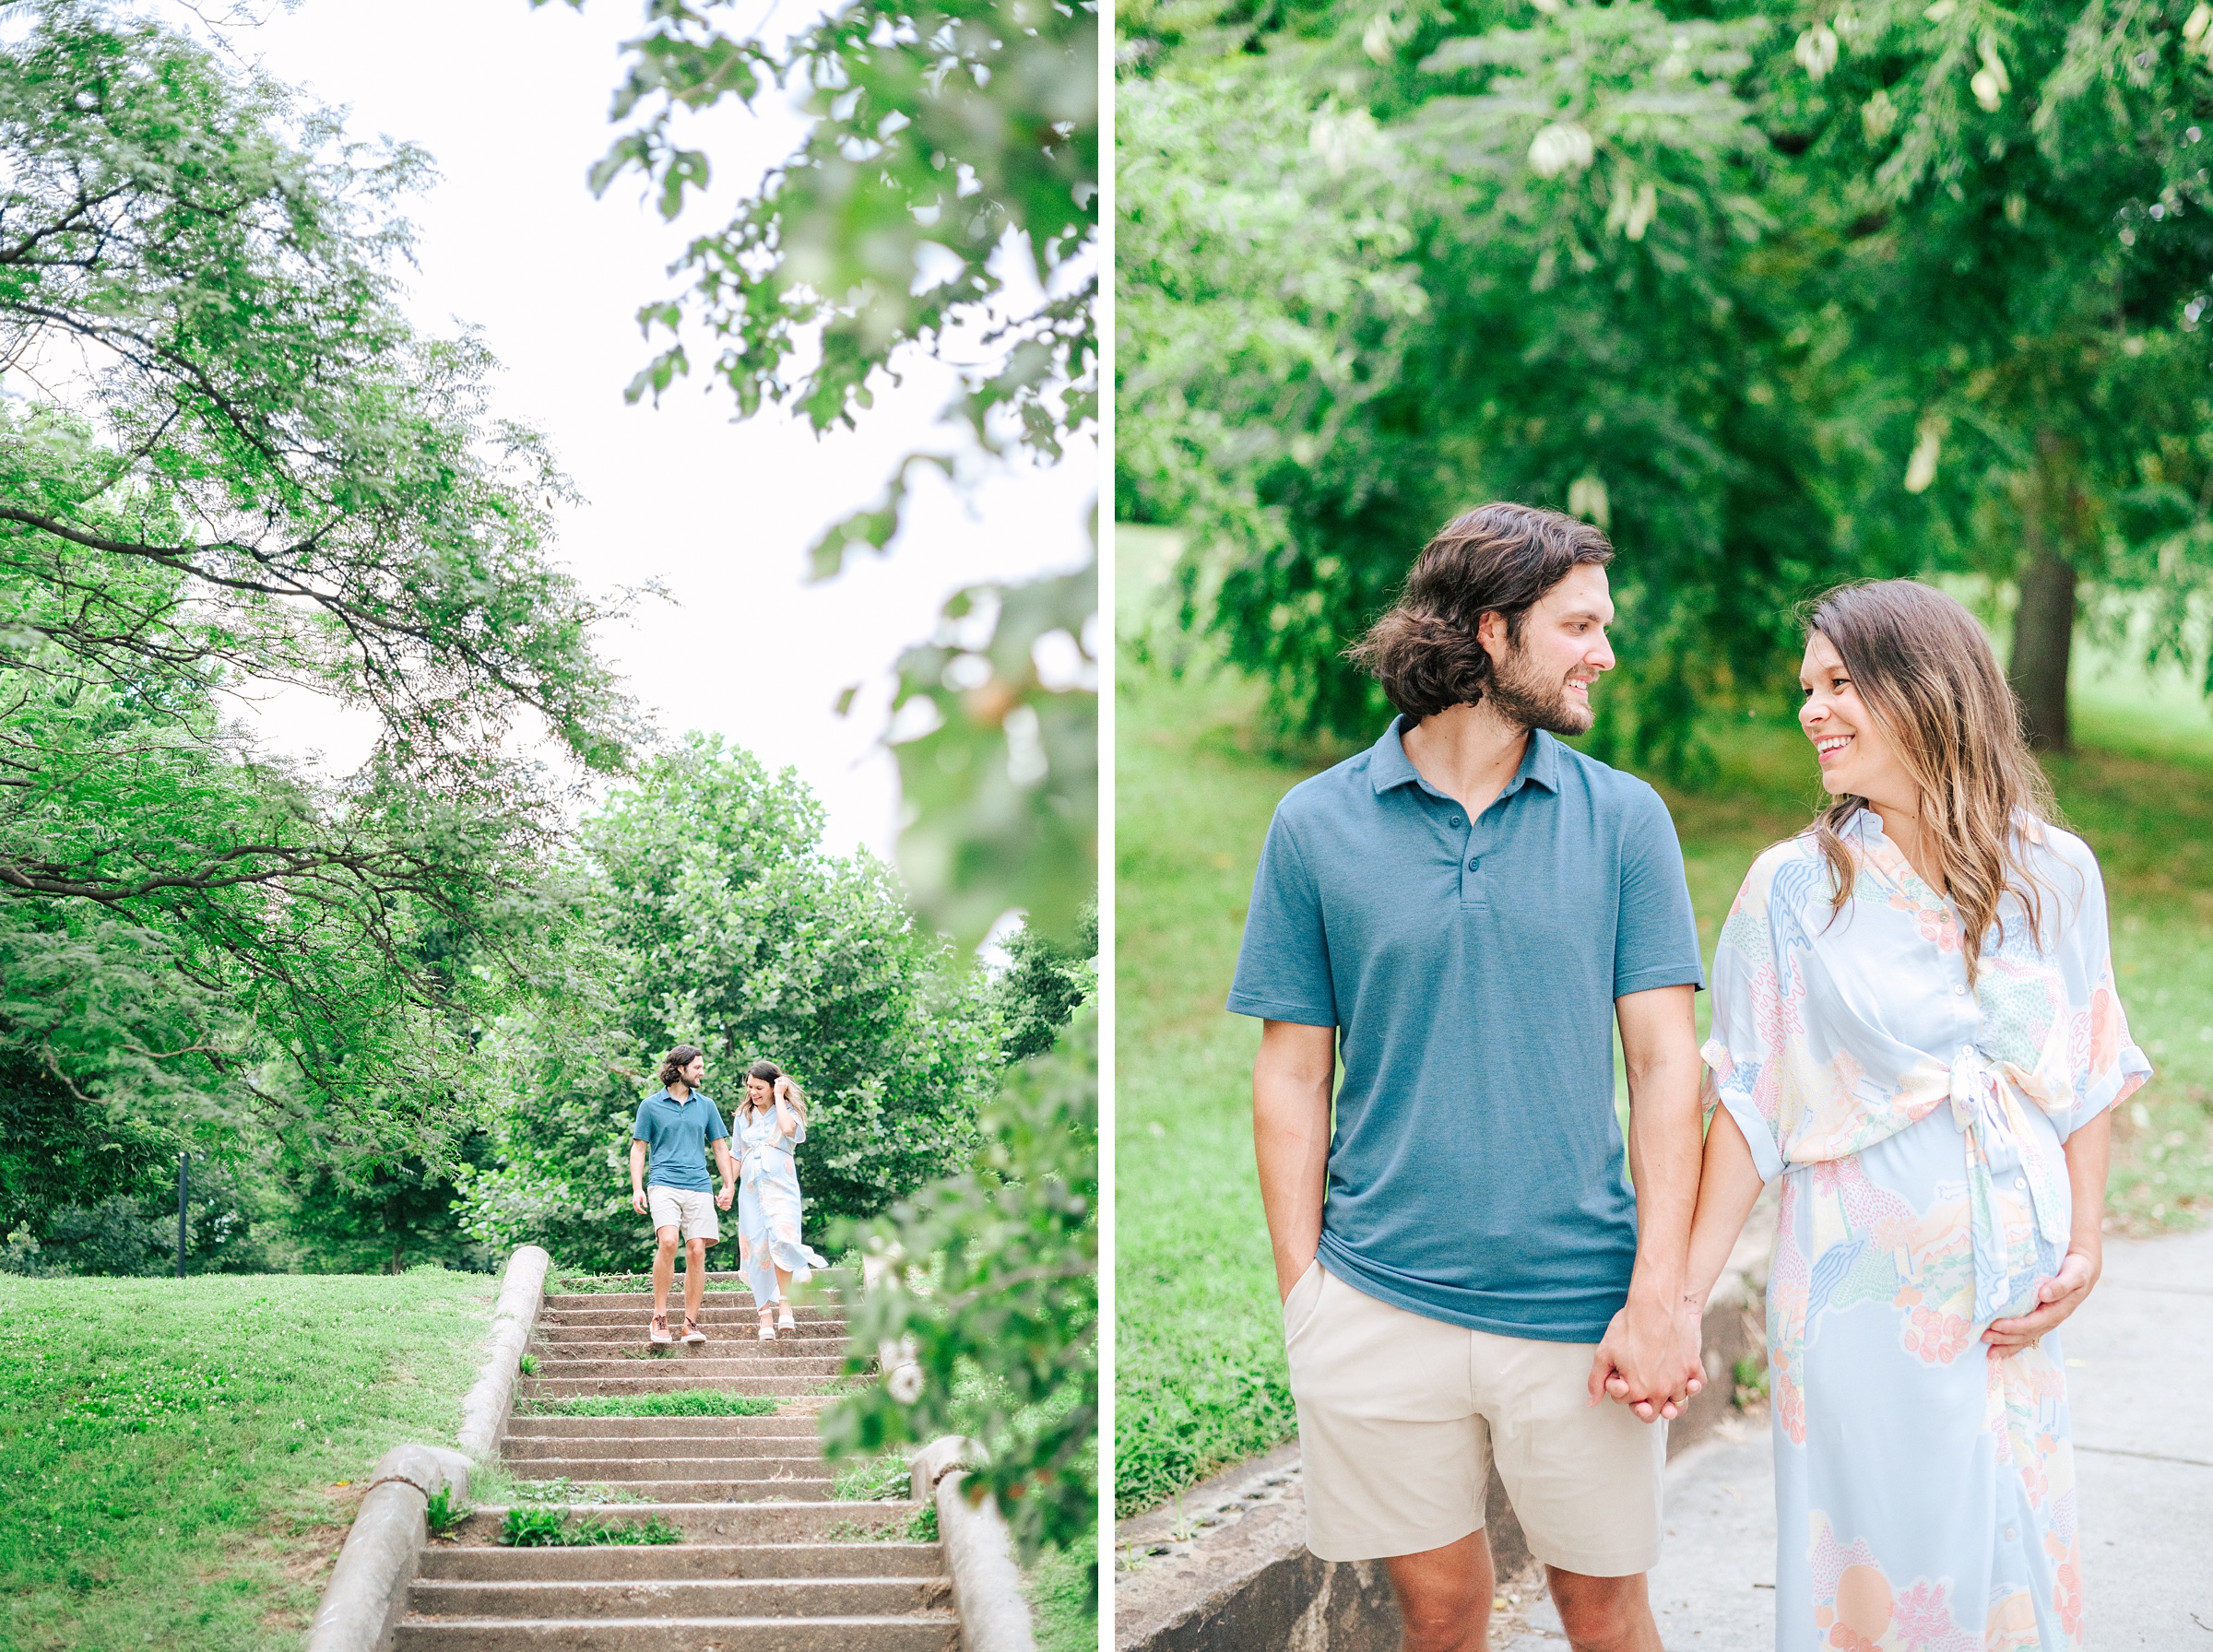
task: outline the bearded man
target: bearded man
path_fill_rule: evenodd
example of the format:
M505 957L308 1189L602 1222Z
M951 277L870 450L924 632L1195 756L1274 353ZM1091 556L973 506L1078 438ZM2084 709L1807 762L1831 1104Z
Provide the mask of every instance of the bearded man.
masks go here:
M1482 1524L1494 1461L1578 1652L1660 1652L1642 1575L1658 1560L1665 1423L1700 1386L1682 1289L1701 1141L1693 994L1705 985L1680 851L1666 807L1651 787L1559 742L1592 727L1591 687L1613 665L1607 539L1591 525L1548 511L1495 502L1458 516L1423 549L1398 603L1353 651L1401 714L1371 749L1293 789L1278 807L1262 851L1229 1008L1265 1022L1254 1074L1256 1152L1284 1311L1313 1552L1323 1559L1383 1561L1401 1603L1409 1652L1483 1652L1495 1580ZM1618 1022L1628 1075L1630 1190L1615 1103L1612 1032Z

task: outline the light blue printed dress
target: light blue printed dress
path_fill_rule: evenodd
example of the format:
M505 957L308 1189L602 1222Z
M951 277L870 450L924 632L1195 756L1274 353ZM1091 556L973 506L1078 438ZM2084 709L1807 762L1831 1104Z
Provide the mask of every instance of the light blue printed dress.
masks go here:
M2056 1332L2007 1358L1979 1339L1992 1320L2030 1311L2035 1285L2056 1271L2070 1235L2071 1198L2062 1144L2071 1132L2132 1093L2151 1071L2129 1035L2112 978L2103 885L2089 848L2065 831L2023 820L2023 851L2042 882L2041 948L2019 902L2006 898L1970 990L1957 911L1919 878L1865 809L1840 830L1860 867L1850 902L1832 916L1830 875L1810 833L1767 851L1751 869L1722 932L1713 974L1712 1035L1701 1052L1765 1178L1783 1177L1767 1309L1778 1496L1777 1647L1784 1652L2077 1652L2083 1643L2080 1552L2063 1351Z
M740 1151L739 1227L745 1252L743 1272L757 1304L764 1306L780 1301L775 1268L788 1271L794 1284L806 1283L814 1269L827 1268L827 1260L803 1244L800 1237L801 1199L793 1150L806 1139L803 1121L792 1136L784 1134L776 1107L761 1110L740 1103L735 1122Z

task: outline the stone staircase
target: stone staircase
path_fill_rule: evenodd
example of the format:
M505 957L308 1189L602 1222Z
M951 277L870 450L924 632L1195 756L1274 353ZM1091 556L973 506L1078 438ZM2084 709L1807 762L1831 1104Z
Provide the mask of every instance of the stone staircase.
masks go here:
M574 1510L614 1525L659 1519L683 1532L679 1544L515 1548L499 1545L506 1509L478 1509L451 1541L429 1546L396 1634L395 1652L503 1652L550 1646L609 1652L955 1652L958 1633L941 1545L905 1540L919 1503L833 1502L833 1471L817 1448L815 1413L844 1354L845 1327L834 1307L797 1309L798 1329L760 1343L751 1297L726 1275L713 1276L700 1323L711 1339L705 1347L647 1351L648 1293L547 1295L532 1346L537 1363L507 1432L503 1463L514 1477L603 1485L648 1501ZM691 1388L778 1398L786 1402L775 1416L598 1418L528 1415L530 1399L583 1395L620 1395ZM680 1271L670 1322L680 1329Z

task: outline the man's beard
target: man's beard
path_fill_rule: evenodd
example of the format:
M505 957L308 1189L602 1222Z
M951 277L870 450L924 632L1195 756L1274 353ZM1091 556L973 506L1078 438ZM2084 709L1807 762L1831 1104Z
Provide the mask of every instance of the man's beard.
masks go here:
M1496 663L1483 697L1501 718L1529 729L1543 729L1561 736L1577 736L1587 732L1594 721L1594 712L1588 703L1577 704L1569 701L1566 678L1546 681L1520 648L1509 643L1506 656Z

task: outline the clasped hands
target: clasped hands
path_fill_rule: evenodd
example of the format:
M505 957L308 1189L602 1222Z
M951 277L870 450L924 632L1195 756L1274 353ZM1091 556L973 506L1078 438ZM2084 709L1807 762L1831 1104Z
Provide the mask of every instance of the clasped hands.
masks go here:
M1686 1298L1675 1312L1634 1300L1615 1316L1595 1354L1588 1384L1589 1404L1597 1405L1603 1398L1627 1405L1643 1422L1675 1419L1706 1385L1702 1362L1702 1304Z

